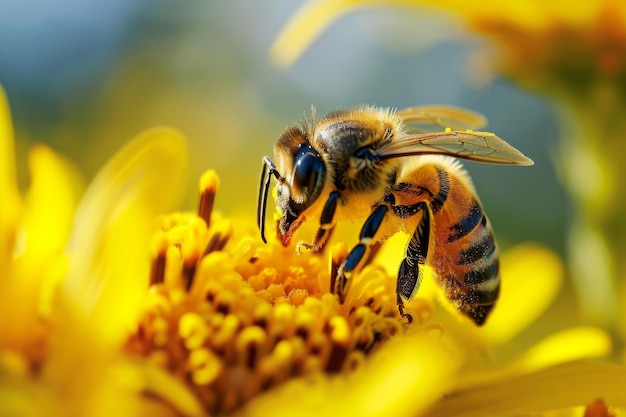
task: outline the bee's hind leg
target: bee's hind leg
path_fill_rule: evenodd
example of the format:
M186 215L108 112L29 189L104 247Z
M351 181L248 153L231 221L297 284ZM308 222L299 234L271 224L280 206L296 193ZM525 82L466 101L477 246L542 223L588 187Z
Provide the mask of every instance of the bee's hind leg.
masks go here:
M368 258L368 254L371 249L371 245L374 243L373 239L389 209L388 205L379 205L373 210L364 223L360 233L359 243L351 250L343 264L340 268L333 282L331 282L331 290L338 295L341 302L343 302L349 286L351 276L360 269Z
M410 240L406 251L406 255L401 264L399 269L396 288L398 309L401 315L410 323L414 320L410 314L404 312L404 304L403 300L410 300L419 288L423 276L422 267L426 262L430 237L431 215L426 201L417 204L417 209L422 212L422 217L419 222L415 231Z

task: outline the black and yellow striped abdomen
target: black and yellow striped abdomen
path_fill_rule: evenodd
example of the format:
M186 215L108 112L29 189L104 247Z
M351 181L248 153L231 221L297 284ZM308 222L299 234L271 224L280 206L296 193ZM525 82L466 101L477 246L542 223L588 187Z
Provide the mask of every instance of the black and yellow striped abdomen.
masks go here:
M451 187L451 194L446 205L434 218L435 247L431 262L448 297L462 313L471 318L478 324L483 324L498 298L500 283L498 251L490 224L478 200L473 198L467 211L457 210L464 202L455 201L453 187ZM448 213L446 207L451 209L454 204L458 208Z
M447 296L460 312L472 319L478 325L483 324L498 298L500 284L498 251L492 229L465 171L456 163L452 162L447 158L428 158L425 163L399 178L399 182L393 187L394 201L394 213L400 217L407 218L418 212L410 208L427 205L429 212L423 215L416 227L420 232L415 232L410 242L406 257L410 257L410 252L420 253L421 262L429 265L436 271L438 281L445 291ZM415 268L419 268L419 262L408 262L405 258L399 274L409 275L406 271L409 265L415 264ZM407 289L404 294L399 291L405 298L409 298ZM397 284L401 287L401 276Z

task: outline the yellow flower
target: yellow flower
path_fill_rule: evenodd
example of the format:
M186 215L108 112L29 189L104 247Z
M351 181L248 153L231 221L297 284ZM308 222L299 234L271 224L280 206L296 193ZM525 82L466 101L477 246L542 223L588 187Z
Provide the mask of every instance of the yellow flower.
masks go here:
M356 275L343 305L329 291L332 275L346 255L346 246L338 245L328 254L299 256L273 239L265 246L245 220L232 221L212 211L219 180L210 170L201 180L198 214L174 213L154 219L176 200L185 159L184 142L176 132L156 128L141 135L116 155L91 182L75 209L70 198L55 206L63 190L72 189L74 175L67 168L51 151L40 151L49 159L34 159L32 189L24 203L16 187L10 133L1 137L0 169L8 180L2 182L3 209L1 216L3 249L1 284L3 291L2 337L0 347L0 415L33 415L300 415L404 416L461 414L476 415L499 414L503 410L519 413L590 404L600 396L611 406L625 406L621 395L625 374L624 367L562 361L606 354L609 348L605 333L583 328L549 338L511 361L477 362L477 358L493 354L546 308L559 286L560 264L551 252L535 246L522 246L503 258L504 287L501 301L493 313L493 323L481 329L435 303L433 287L405 307L415 320L410 326L397 313L393 276L375 262ZM583 333L588 341L567 355L554 354ZM563 394L546 395L546 386L564 386ZM47 186L35 194L42 173ZM591 381L594 387L579 384L581 380ZM5 101L0 101L0 109L7 113Z
M128 341L127 352L145 357L150 364L167 370L185 382L211 414L228 414L240 409L244 415L291 414L312 412L324 406L331 412L358 415L383 415L412 412L423 409L442 394L450 381L448 377L460 362L460 356L440 338L436 327L427 320L431 307L420 301L410 307L418 322L407 330L395 306L393 282L381 268L371 266L357 276L344 303L329 293L332 270L346 254L345 246L335 248L331 262L324 256L298 256L292 247L285 248L275 239L265 246L255 233L234 229L231 222L210 213L218 183L215 173L209 171L201 180L201 196L198 214L176 213L161 219L161 230L153 240L151 277L152 287L147 295L140 324ZM425 378L431 382L417 396L411 389ZM272 395L270 389L301 378L307 378L287 385L281 394ZM166 394L161 397L164 402L175 404L180 401ZM315 404L326 398L327 404ZM312 383L315 387L308 396Z
M0 414L19 415L162 415L202 415L234 412L265 415L274 407L270 388L307 376L307 384L320 384L309 401L333 395L337 398L326 406L338 411L341 397L352 399L343 408L364 415L383 415L395 411L424 409L443 394L461 357L440 338L437 325L428 324L429 304L417 302L409 308L417 322L409 332L398 317L388 276L378 268L368 268L355 281L344 305L326 291L330 283L330 262L323 257L299 257L276 242L261 246L246 228L235 228L211 212L218 179L209 172L201 182L202 195L198 215L174 214L162 218L151 244L155 215L175 200L185 159L183 141L174 131L159 129L146 132L117 154L91 182L76 207L77 193L64 192L75 180L73 170L51 150L37 150L49 159L33 163L33 185L24 203L16 187L7 102L0 99L0 109L5 115L1 142L2 197L12 205L2 205L2 323L3 332L0 347ZM411 388L428 378L429 384L416 395ZM345 255L345 247L335 249L335 266ZM31 212L44 217L27 222ZM307 389L297 382L288 389ZM288 405L299 408L294 397ZM42 252L46 257L29 256Z
M2 278L0 284L0 346L22 354L36 368L46 351L46 335L49 327L50 293L59 273L65 268L63 249L70 232L73 213L76 205L79 186L74 170L66 161L44 146L36 146L29 155L32 178L29 193L22 199L17 186L13 153L12 129L9 109L3 92L0 88L0 193L2 200L0 207L0 264L2 268Z
M579 2L574 5L558 0L543 1L525 0L507 2L489 1L471 3L459 0L430 1L426 0L394 0L387 2L376 0L311 0L302 7L278 36L271 50L272 61L281 66L290 65L324 29L342 16L358 9L375 6L426 6L460 14L465 20L469 29L494 41L498 47L498 55L493 56L500 70L512 75L521 80L528 80L530 76L543 77L552 75L559 79L567 77L577 78L570 80L580 82L589 79L596 73L603 76L617 76L625 70L626 36L626 9L621 2L614 0ZM549 87L545 78L543 87ZM416 17L419 9L415 7Z
M600 396L613 406L626 406L620 390L626 374L625 367L572 361L610 354L611 342L606 333L594 328L577 327L553 334L526 350L521 348L513 360L487 359L545 311L560 287L562 267L556 255L539 245L523 245L504 255L502 272L504 279L502 298L493 313L492 321L480 330L456 313L439 307L428 297L437 291L426 286L424 295L406 307L419 319L411 328L401 321L395 308L392 277L380 266L372 264L357 276L344 305L328 292L332 269L345 254L345 248L335 249L330 261L318 256L296 256L293 248L285 248L275 241L263 246L240 222L236 228L226 219L210 214L218 179L209 171L202 180L199 214L177 213L163 218L152 248L151 289L147 294L139 326L126 345L128 353L144 357L151 366L168 371L183 383L211 414L264 415L340 415L369 416L398 415L497 415L498 404L507 404L506 412L537 412L550 409L583 406ZM172 406L184 404L176 392L162 385L146 392ZM564 390L546 395L546 386L561 385ZM594 382L592 388L580 382L586 380ZM516 391L527 392L526 398L517 396ZM379 254L388 263L384 248Z
M32 178L29 192L22 198L16 184L11 121L4 93L0 93L0 279L0 415L109 415L120 412L129 414L153 403L140 395L145 372L135 363L121 354L121 347L137 320L139 299L148 284L145 274L148 236L152 230L154 216L175 202L185 161L185 145L179 134L167 129L154 129L143 134L111 160L91 183L78 203L79 187L75 169L65 160L43 145L35 146L29 157ZM163 378L160 374L148 373L153 378Z

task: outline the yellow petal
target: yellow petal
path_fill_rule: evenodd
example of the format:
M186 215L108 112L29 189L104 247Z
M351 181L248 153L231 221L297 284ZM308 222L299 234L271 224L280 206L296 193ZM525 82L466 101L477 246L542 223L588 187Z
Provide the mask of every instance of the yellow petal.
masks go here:
M206 414L198 400L184 384L163 369L147 365L141 366L141 375L143 379L143 391L159 399L163 402L177 411L177 415L182 415L190 417L195 416L205 416Z
M496 345L506 343L541 315L554 299L561 286L564 272L561 262L557 255L542 245L533 243L525 243L504 252L501 258L501 289L499 298L491 314L484 325L480 327L476 326L463 316L446 300L442 290L437 288L435 292L440 295L442 308L436 311L434 320L443 324L447 335L454 343L463 345L468 353L475 351L482 355ZM425 279L423 285L427 291L420 290L419 297L429 293L428 289L429 281Z
M441 397L446 390L458 365L458 357L452 354L440 340L423 333L414 336L400 337L390 341L366 363L354 373L346 376L324 377L313 379L296 380L269 392L250 402L241 414L247 416L310 416L333 415L368 416L414 416Z
M280 33L274 42L270 50L270 59L273 64L281 69L290 66L310 45L318 36L323 31L332 23L343 15L349 12L355 7L368 3L368 2L349 0L337 0L331 1L326 0L322 1L309 1L290 19L288 23Z
M609 335L601 329L580 326L575 328L565 330L552 334L537 344L525 353L516 363L516 368L527 370L534 370L560 363L581 359L606 356L610 354L612 349L612 341Z
M68 251L70 271L62 289L62 310L74 313L95 327L102 346L118 345L139 313L137 302L148 286L147 262L149 237L154 226L155 215L165 211L175 204L180 192L186 160L186 145L182 135L172 130L163 128L147 131L128 144L103 168L92 182L78 208Z
M15 160L13 137L13 131L10 111L4 90L0 86L0 199L2 202L0 205L0 265L3 269L3 274L9 274L10 262L12 255L21 203L16 181Z
M501 293L498 302L486 324L477 331L490 343L502 344L508 341L538 317L551 303L560 289L563 279L564 271L561 261L555 253L542 245L527 243L511 249L503 254L501 258Z
M429 410L424 416L483 417L487 416L526 415L543 411L583 406L600 397L608 404L617 407L626 407L626 398L624 387L626 387L626 367L604 363L570 362L543 369L539 371L515 377L495 380L480 386L475 386L452 393Z
M80 185L79 176L74 166L44 145L38 145L33 148L29 155L29 162L32 180L30 188L26 197L25 230L23 239L20 243L30 257L39 257L61 252L66 244L72 224L76 207L78 203Z
M379 1L373 0L319 0L307 2L289 21L277 37L270 50L270 61L279 68L289 67L297 59L325 29L341 17L359 8L376 5L385 6L399 5L418 6L431 6L459 13L470 23L496 19L508 19L523 27L537 30L546 27L551 21L543 6L538 2L519 1L505 2L490 1L480 2L470 2L459 0L427 1L403 0ZM415 8L416 19L420 10Z
M484 384L522 374L537 371L555 365L582 359L598 358L608 356L612 350L612 340L606 332L597 328L581 326L551 334L525 352L522 356L511 362L485 368L468 369L463 378L459 379L457 387L462 388Z

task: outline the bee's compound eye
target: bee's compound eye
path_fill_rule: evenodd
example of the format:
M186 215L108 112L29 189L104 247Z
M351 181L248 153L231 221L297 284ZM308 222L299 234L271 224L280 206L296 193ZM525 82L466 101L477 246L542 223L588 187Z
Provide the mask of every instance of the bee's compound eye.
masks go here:
M325 175L325 166L324 162L319 154L309 146L303 146L295 159L292 187L292 191L300 195L303 200L311 200L317 197L321 191Z

